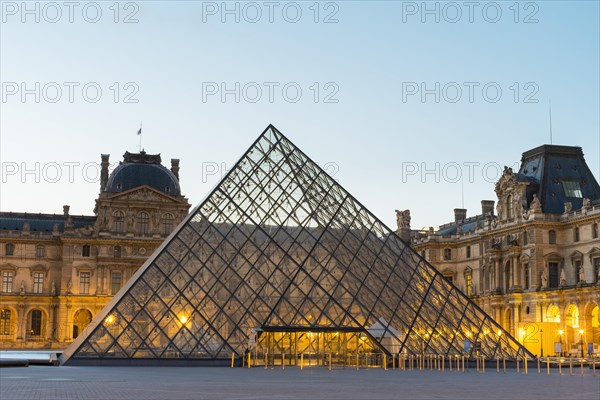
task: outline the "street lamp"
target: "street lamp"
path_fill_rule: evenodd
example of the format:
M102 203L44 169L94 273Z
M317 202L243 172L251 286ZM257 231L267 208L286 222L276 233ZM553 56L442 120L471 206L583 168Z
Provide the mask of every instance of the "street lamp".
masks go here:
M543 351L543 331L544 330L540 329L540 357L542 357L544 356Z
M562 343L562 336L564 332L562 329L559 329L558 331L560 343L560 349L561 351L559 355L560 356L562 357L563 352Z
M583 338L584 330L582 329L579 330L580 336L581 352L581 356L583 359L584 355L584 347Z

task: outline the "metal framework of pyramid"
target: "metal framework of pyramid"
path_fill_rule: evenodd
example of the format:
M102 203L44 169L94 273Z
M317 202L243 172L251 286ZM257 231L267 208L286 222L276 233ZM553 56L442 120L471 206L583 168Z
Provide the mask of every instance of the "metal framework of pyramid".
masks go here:
M66 364L219 363L244 356L252 341L269 331L290 332L354 332L369 339L375 349L383 354L427 354L475 356L475 351L488 358L533 356L474 303L414 251L271 124L201 204L184 220L63 354L62 361Z

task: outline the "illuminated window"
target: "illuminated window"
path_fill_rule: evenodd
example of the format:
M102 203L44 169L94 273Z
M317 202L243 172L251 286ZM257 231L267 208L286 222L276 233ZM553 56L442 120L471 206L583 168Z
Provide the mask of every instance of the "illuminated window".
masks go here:
M162 220L163 234L167 235L171 233L173 229L173 225L174 219L173 215L169 213L167 213L163 215Z
M125 217L123 212L121 211L116 211L113 215L113 231L119 233L125 232L124 231L124 221Z
M12 334L11 323L11 311L7 309L4 309L0 310L0 335L8 335Z
M572 181L566 180L562 182L564 191L566 197L575 198L581 198L583 197L580 185L581 184L577 181Z
M122 279L122 273L119 271L112 271L111 274L111 294L114 295L121 289Z
M36 245L36 257L44 257L45 251L45 249L43 245Z
M90 284L90 279L91 273L87 271L85 272L80 272L80 294L89 294Z
M30 334L33 336L40 336L42 333L42 311L37 309L31 311L31 317Z
M10 243L7 243L5 246L5 253L7 256L11 256L14 255L14 244Z
M138 233L141 234L148 234L149 217L148 213L144 212L140 212L138 215L138 221L137 219L138 227Z
M82 256L85 257L89 257L90 255L90 246L88 245L83 245L82 250Z
M549 244L556 244L556 232L553 230L549 230L548 233L548 238Z
M2 292L7 293L11 293L12 291L13 280L14 276L14 272L12 271L3 271L2 274Z
M39 294L43 292L44 276L46 275L42 272L36 272L34 273L33 282L33 293Z
M470 272L465 275L466 290L466 294L467 296L471 296L472 294L472 275Z

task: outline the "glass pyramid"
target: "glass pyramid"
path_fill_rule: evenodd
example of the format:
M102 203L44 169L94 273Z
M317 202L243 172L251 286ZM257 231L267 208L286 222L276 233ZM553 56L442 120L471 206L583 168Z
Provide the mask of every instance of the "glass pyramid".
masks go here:
M223 364L233 357L240 359L246 352L261 349L266 356L287 353L288 360L303 352L328 352L345 353L375 352L389 356L393 354L483 355L487 358L533 356L467 297L440 274L274 127L270 125L208 196L181 224L62 355L64 364L109 364L156 363Z

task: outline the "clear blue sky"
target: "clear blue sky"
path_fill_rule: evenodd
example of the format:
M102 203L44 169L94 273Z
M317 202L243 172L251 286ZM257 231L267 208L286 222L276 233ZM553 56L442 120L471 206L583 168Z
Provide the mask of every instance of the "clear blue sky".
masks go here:
M27 3L29 14L19 2L2 2L0 69L2 85L0 154L2 165L1 211L62 212L62 204L70 204L73 214L91 214L99 188L96 163L100 162L100 153L110 153L115 164L126 150L137 151L139 124L143 121L142 145L148 153L161 153L165 165L172 158L180 158L182 191L195 206L219 180L221 170L231 166L270 122L276 126L386 223L395 228L395 209L411 209L413 229L452 221L452 209L464 205L470 216L479 212L481 199L495 199L494 184L503 165L517 167L522 152L550 141L549 104L551 100L553 143L582 146L588 163L597 178L600 170L599 83L599 1L494 2L478 2L472 10L462 2L427 2L428 14L420 2L381 1L278 2L271 8L263 2L229 2L225 13L221 2L170 2L150 1L118 3L118 16L112 2L80 2L74 9L34 2ZM222 101L221 89L231 90Z

